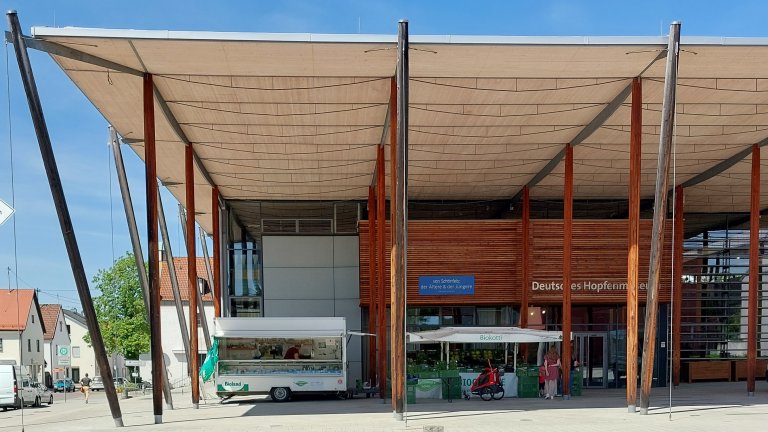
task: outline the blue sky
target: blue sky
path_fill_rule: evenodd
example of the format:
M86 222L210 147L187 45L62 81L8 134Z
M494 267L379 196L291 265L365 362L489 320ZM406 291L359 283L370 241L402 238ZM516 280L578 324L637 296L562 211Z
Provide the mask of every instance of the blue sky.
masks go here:
M409 19L411 34L534 35L664 35L671 20L682 20L682 34L702 36L768 36L764 21L768 13L768 1L723 2L719 1L494 1L263 1L133 0L129 1L1 0L2 10L17 9L25 34L33 26L66 26L174 30L396 34L398 19ZM0 228L0 287L15 286L18 274L20 287L40 288L42 303L61 302L65 307L80 306L22 88L12 46L5 45L8 72L3 67L2 104L0 119L0 199L12 203L10 144L12 140L16 215ZM29 51L88 279L131 248L107 140L107 123L46 54ZM143 165L131 151L126 151L125 158L141 233L145 233ZM181 251L176 202L167 192L164 199L174 251ZM14 255L14 220L17 250ZM9 124L13 132L9 140Z

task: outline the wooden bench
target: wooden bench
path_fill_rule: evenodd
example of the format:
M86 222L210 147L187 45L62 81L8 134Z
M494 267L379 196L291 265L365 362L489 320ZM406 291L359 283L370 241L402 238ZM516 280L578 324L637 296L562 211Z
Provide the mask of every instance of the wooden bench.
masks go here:
M731 360L714 360L712 361L704 361L688 362L688 382L690 383L696 380L726 380L731 381Z
M733 360L734 366L734 380L738 381L739 380L747 378L747 360ZM762 359L757 359L756 364L756 372L755 374L756 378L765 378L766 371L766 367L768 364L768 360Z

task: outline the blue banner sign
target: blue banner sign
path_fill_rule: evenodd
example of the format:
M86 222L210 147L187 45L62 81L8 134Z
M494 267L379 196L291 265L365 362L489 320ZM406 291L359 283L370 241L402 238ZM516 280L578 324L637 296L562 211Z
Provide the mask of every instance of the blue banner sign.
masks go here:
M439 296L448 295L474 295L475 279L473 275L450 275L448 276L419 276L419 295L435 295Z

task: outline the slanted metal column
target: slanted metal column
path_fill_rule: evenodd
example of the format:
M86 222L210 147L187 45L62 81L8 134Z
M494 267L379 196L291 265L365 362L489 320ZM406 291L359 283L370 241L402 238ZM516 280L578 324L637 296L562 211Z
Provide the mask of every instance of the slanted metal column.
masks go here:
M563 337L561 363L563 385L562 387L564 399L570 399L570 378L571 356L571 319L572 251L573 217L573 146L567 143L565 159L564 210L563 233L563 270L562 333Z
M630 153L628 229L628 255L627 300L626 364L627 378L626 400L628 412L632 413L636 412L637 392L638 308L639 276L639 246L640 212L641 163L642 147L642 86L640 78L636 77L632 83L630 145Z
M196 244L194 236L195 211L194 190L194 158L192 146L188 144L185 148L185 203L187 212L185 236L186 240L187 254L190 328L191 380L191 391L193 408L197 409L199 405L199 390L198 331L198 292L196 258Z
M20 72L48 181L76 285L94 350L98 367L102 374L109 407L116 427L123 427L121 410L119 405L106 351L94 307L75 234L58 170L34 77L16 11L9 10L7 17L13 40L16 57Z
M680 22L673 22L670 26L662 112L660 140L658 157L651 247L647 296L642 360L641 399L641 414L647 415L650 399L657 330L658 296L664 230L668 189L669 166L673 134L675 102L680 33Z
M142 295L146 313L144 317L149 324L149 289L146 270L144 263L143 253L136 223L133 205L121 151L116 132L114 128L110 125L109 129L110 137L110 143L115 161L115 167L119 183L130 236L136 265L140 283L142 288ZM163 391L167 409L173 409L173 404L168 374L168 364L163 355L164 365L162 370L163 374Z
M760 274L759 249L760 213L760 148L756 143L752 149L750 221L749 264L748 303L747 307L748 321L747 356L747 386L748 396L754 396L756 372L757 348L758 308L758 285L761 278Z
M203 339L207 350L209 350L211 345L211 340L203 302L202 300L203 294L199 286L196 282L197 292L198 293L197 308L198 320L200 323L199 327L202 329L204 338ZM185 211L180 204L180 212L179 214L181 223L184 227L183 232L185 247L187 247L187 230L186 226L188 222L186 216Z
M212 293L214 305L214 317L221 317L221 266L221 237L219 195L219 191L217 187L212 187L212 225L213 257L213 278L211 282Z
M205 341L207 352L211 347L211 339L207 319L207 315L204 308L204 303L203 299L204 295L203 289L198 285L199 289L198 306L198 312L201 318L201 324L204 334L204 343ZM206 272L209 283L209 288L213 279L213 275L210 263L206 239L206 234L202 227L199 227L199 234Z
M178 279L174 262L174 255L172 251L171 243L167 228L167 224L162 203L162 198L158 195L158 207L160 230L164 246L166 265L167 265L174 299L174 303L180 328L187 366L188 375L190 371L190 340L180 292Z
M396 194L391 198L396 216L391 222L394 242L392 246L391 317L391 346L392 356L391 373L393 410L396 419L403 420L405 404L405 332L404 326L407 284L407 240L408 198L407 175L408 155L409 51L408 21L402 19L399 23L397 77L398 90L397 95L397 171L392 175L396 186Z

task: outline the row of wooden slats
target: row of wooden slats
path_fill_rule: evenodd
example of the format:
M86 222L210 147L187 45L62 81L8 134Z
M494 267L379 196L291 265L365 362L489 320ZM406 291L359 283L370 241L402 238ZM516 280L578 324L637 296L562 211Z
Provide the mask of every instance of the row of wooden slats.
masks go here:
M522 224L520 220L475 221L409 221L408 232L407 300L409 305L519 304L522 296ZM573 222L573 283L594 282L627 283L627 221L579 220ZM531 280L528 284L529 288L534 281L543 283L562 282L563 255L562 220L538 220L531 223L530 239L531 251ZM418 277L438 275L475 275L475 295L457 296L419 296ZM369 264L368 221L360 221L360 304L367 305L370 293ZM626 290L603 290L598 293L593 291L573 291L573 303L622 303L626 301ZM659 297L661 302L669 302L671 280L671 224L669 224L665 237ZM648 261L651 237L651 220L642 220L641 224L640 247L640 280L645 283L648 273ZM532 303L561 303L562 291L531 291L529 297ZM390 229L387 223L385 238L385 299L390 300ZM645 302L645 290L640 290L640 301Z

